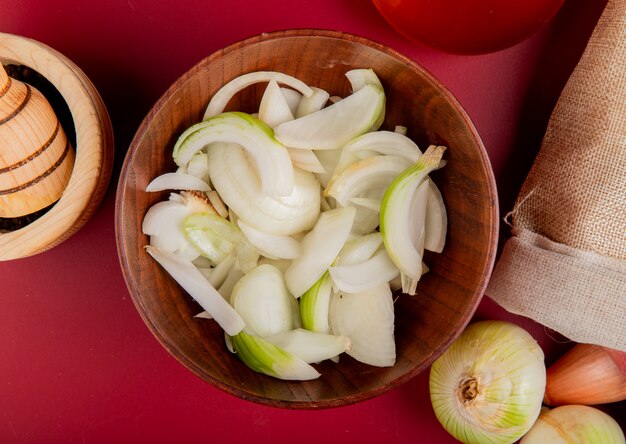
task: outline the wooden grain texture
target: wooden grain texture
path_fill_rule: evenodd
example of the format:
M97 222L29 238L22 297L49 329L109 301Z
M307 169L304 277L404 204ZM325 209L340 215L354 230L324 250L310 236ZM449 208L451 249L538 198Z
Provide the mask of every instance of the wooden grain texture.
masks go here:
M21 65L31 68L46 78L62 95L72 115L76 138L74 167L64 192L56 204L42 216L25 227L11 232L0 234L0 260L8 260L28 256L42 252L58 244L69 237L84 225L99 205L105 193L111 174L114 153L113 134L109 117L103 101L93 85L84 73L70 60L53 49L39 42L15 35L0 33L0 63Z
M274 406L301 409L316 409L345 405L368 399L401 384L421 372L448 347L468 323L481 298L493 265L497 242L498 212L494 179L484 147L470 120L453 96L432 76L410 59L377 43L353 35L321 30L291 30L260 35L232 45L207 57L178 79L153 107L139 128L127 154L118 185L116 205L116 236L120 261L126 282L136 307L149 328L166 349L195 374L223 390L244 399ZM342 356L339 364L326 362L316 366L323 375L318 380L304 382L285 382L251 371L225 349L222 330L213 322L193 318L201 309L143 250L149 239L141 233L141 222L148 208L166 197L167 193L145 193L145 187L153 177L174 169L171 153L174 142L185 128L200 120L210 97L226 82L243 73L259 70L275 70L296 76L310 85L324 88L333 95L346 96L350 85L343 74L353 68L373 68L382 81L387 97L387 115L383 129L393 129L395 125L407 125L411 137L423 148L431 144L447 145L447 166L431 175L440 188L448 209L449 223L447 244L442 254L426 256L430 270L419 283L417 297L401 295L396 303L397 364L391 368L378 368L362 364L347 356ZM251 88L234 97L228 108L253 112L258 106L262 88Z
M0 217L18 217L33 213L50 205L61 197L71 175L75 156L57 116L51 105L41 92L32 86L7 76L4 68L0 63L0 148Z

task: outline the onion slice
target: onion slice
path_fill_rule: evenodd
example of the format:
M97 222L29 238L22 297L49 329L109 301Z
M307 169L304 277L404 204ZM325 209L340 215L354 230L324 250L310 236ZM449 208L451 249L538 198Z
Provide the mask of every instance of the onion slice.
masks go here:
M285 87L280 87L280 90L283 95L286 102L289 107L292 117L295 117L298 105L303 97L301 93L293 89Z
M147 235L172 235L171 231L179 231L185 217L190 213L187 207L182 203L169 200L158 202L149 208L144 217L142 223L142 232Z
M361 196L368 191L372 189L380 188L384 190L405 170L411 165L407 160L400 157L379 155L367 158L354 163L342 172L331 179L325 190L325 195L333 197L341 206L345 206L349 205L352 198Z
M380 230L383 236L385 247L391 258L403 275L415 281L419 280L421 273L422 255L414 245L412 241L414 229L411 225L411 204L417 187L425 180L427 175L432 171L443 166L442 157L446 147L439 146L431 146L418 161L399 175L388 188L383 198L380 215Z
M230 298L230 303L245 321L246 325L244 329L247 333L261 337L265 337L291 330L293 326L291 298L286 289L282 274L275 266L265 264L256 267L243 276L233 288Z
M280 333L270 337L264 338L269 342L299 358L308 363L317 363L334 357L350 349L351 343L347 337L315 332L300 328Z
M363 68L361 69L354 69L349 71L345 74L351 85L353 92L357 91L368 85L374 86L383 90L383 87L378 77L372 68ZM385 103L383 103L382 109L378 117L368 131L377 131L384 121L385 115Z
M371 85L367 85L340 101L320 110L280 125L275 128L275 138L285 145L294 148L325 149L338 149L357 136L371 129L380 116L384 109L385 95L381 88Z
M166 173L159 176L154 179L147 185L146 190L148 192L154 192L166 190L187 190L208 191L211 189L205 181L195 176L184 173L176 172L174 173Z
M293 120L294 117L283 93L275 80L271 80L266 88L261 100L258 114L258 118L264 122L270 127L273 128L282 123Z
M305 83L294 77L280 72L264 71L255 72L244 74L233 79L227 83L216 92L211 99L203 117L203 121L223 112L231 98L238 92L256 83L275 81L280 84L289 86L303 94L306 98L314 93Z
M377 232L373 232L350 240L346 243L340 252L335 262L335 266L353 265L364 262L371 258L374 254L381 246L383 242L381 233Z
M352 294L348 293L337 293L332 296L329 314L332 332L337 335L344 335L350 339L352 346L347 353L355 359L366 364L382 367L394 366L396 356L396 352L394 336L394 323L395 319L392 294L388 284L380 284L364 292Z
M336 287L341 291L349 293L357 293L366 291L380 284L387 283L399 275L399 271L385 250L382 250L366 261L358 264L333 266L329 270L331 276Z
M318 378L321 375L310 365L294 355L284 350L261 338L242 332L231 338L232 346L240 360L250 368L255 371L284 380L309 380Z
M303 96L298 104L295 114L296 118L302 117L322 109L328 101L330 96L328 92L322 89L315 87L311 87L313 94L307 97Z
M208 175L207 154L203 152L197 152L191 158L187 165L187 174L197 177L201 179L211 186Z
M174 146L173 155L176 165L185 165L194 154L206 146L215 142L228 142L240 144L248 153L253 160L261 180L264 193L273 196L282 196L289 195L293 189L293 167L287 149L274 138L273 131L264 122L245 113L237 112L228 112L216 116L190 127L180 136Z
M263 232L258 230L239 219L237 223L242 232L248 239L264 256L281 259L294 259L300 256L302 252L301 246L299 242L291 237L283 235L277 235Z
M374 153L382 155L390 155L404 158L411 163L414 163L422 153L418 146L411 139L400 133L388 131L376 131L367 133L352 140L344 146L345 150L356 153L358 156L362 153Z
M303 327L308 330L321 333L330 333L329 314L329 308L332 289L332 281L328 272L325 272L320 279L303 294L300 298L300 316Z
M145 249L200 306L211 315L220 326L224 330L230 335L235 335L243 330L245 323L241 317L224 299L193 264L191 261L177 255L161 251L151 246L146 246Z
M209 151L209 171L214 186L224 202L232 211L247 224L261 231L272 234L285 235L290 235L308 230L316 223L320 210L320 189L319 184L312 173L294 169L294 187L290 196L269 196L262 192L259 176L242 148L236 145L215 143Z
M441 253L445 245L447 230L447 211L441 194L438 188L430 178L428 181L428 198L426 206L424 249L434 252Z
M354 197L350 199L350 203L373 211L379 213L382 200L381 199L365 197Z
M315 226L302 240L303 253L299 258L295 259L285 273L285 278L288 288L294 297L298 298L308 290L329 268L346 241L351 230L355 215L355 209L351 206L322 212Z
M227 257L214 267L210 269L211 271L208 279L212 286L217 289L224 283L230 272L236 263L236 259L235 255L230 255Z
M306 171L323 174L325 170L318 158L312 150L306 149L300 149L288 148L288 151L294 166Z
M182 227L186 237L193 246L200 251L202 255L210 260L213 265L219 264L231 254L242 240L242 233L233 223L216 214L202 213L192 213L183 220Z

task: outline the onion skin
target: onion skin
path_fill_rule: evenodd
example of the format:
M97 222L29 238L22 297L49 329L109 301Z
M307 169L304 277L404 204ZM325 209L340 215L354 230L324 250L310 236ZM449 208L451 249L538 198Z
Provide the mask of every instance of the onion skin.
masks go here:
M551 406L557 406L571 404L594 405L621 401L626 399L626 353L591 344L577 344L550 367L547 371L547 382L544 403Z
M503 321L481 321L468 326L455 342L432 364L430 376L430 397L436 416L444 428L457 439L466 444L510 444L521 438L531 427L539 415L545 387L545 368L543 352L532 336L519 326Z
M531 430L521 439L520 444L625 444L625 437L618 423L609 415L593 407L578 405L567 405L550 409L544 408Z

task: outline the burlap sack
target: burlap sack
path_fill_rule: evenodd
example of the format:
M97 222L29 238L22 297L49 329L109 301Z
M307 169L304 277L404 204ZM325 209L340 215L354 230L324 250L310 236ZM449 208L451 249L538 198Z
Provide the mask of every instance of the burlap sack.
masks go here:
M560 96L552 115L539 153L519 194L512 213L512 236L506 243L489 284L487 295L511 312L527 316L577 342L592 343L626 351L626 0L609 0L581 58Z

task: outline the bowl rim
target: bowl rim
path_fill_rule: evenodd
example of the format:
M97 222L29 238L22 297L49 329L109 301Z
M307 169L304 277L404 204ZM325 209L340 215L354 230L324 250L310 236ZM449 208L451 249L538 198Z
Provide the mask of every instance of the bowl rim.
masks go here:
M114 151L114 137L111 121L104 102L93 84L83 71L71 60L56 50L31 38L0 32L0 62L17 64L29 67L43 76L59 91L70 110L76 134L76 157L69 181L60 199L43 215L23 228L6 233L0 233L0 261L26 257L43 252L61 243L81 228L89 219L103 199L112 174Z
M258 34L239 40L213 52L200 60L175 80L165 91L145 116L132 140L123 162L118 182L115 209L115 227L118 256L124 279L134 304L144 322L162 347L186 368L202 380L227 393L244 400L268 406L290 409L323 409L340 407L371 399L407 382L422 372L449 347L471 320L483 296L488 284L488 279L494 267L498 241L499 223L499 210L495 178L486 149L478 132L462 105L442 82L417 62L389 46L359 35L340 31L317 28L295 28ZM479 153L486 175L490 211L489 216L490 226L488 248L485 263L481 271L481 285L475 289L465 312L457 329L451 331L438 352L434 351L423 361L395 379L368 391L352 395L349 399L343 398L329 400L299 401L279 399L272 399L244 391L202 371L202 369L180 352L166 339L148 316L145 309L132 284L130 273L130 264L126 261L125 246L119 233L122 223L122 205L125 195L125 189L123 185L128 179L129 166L152 120L176 90L178 86L197 74L200 67L244 46L279 39L287 37L322 37L349 41L375 49L396 58L427 77L456 108L473 136L479 148Z

